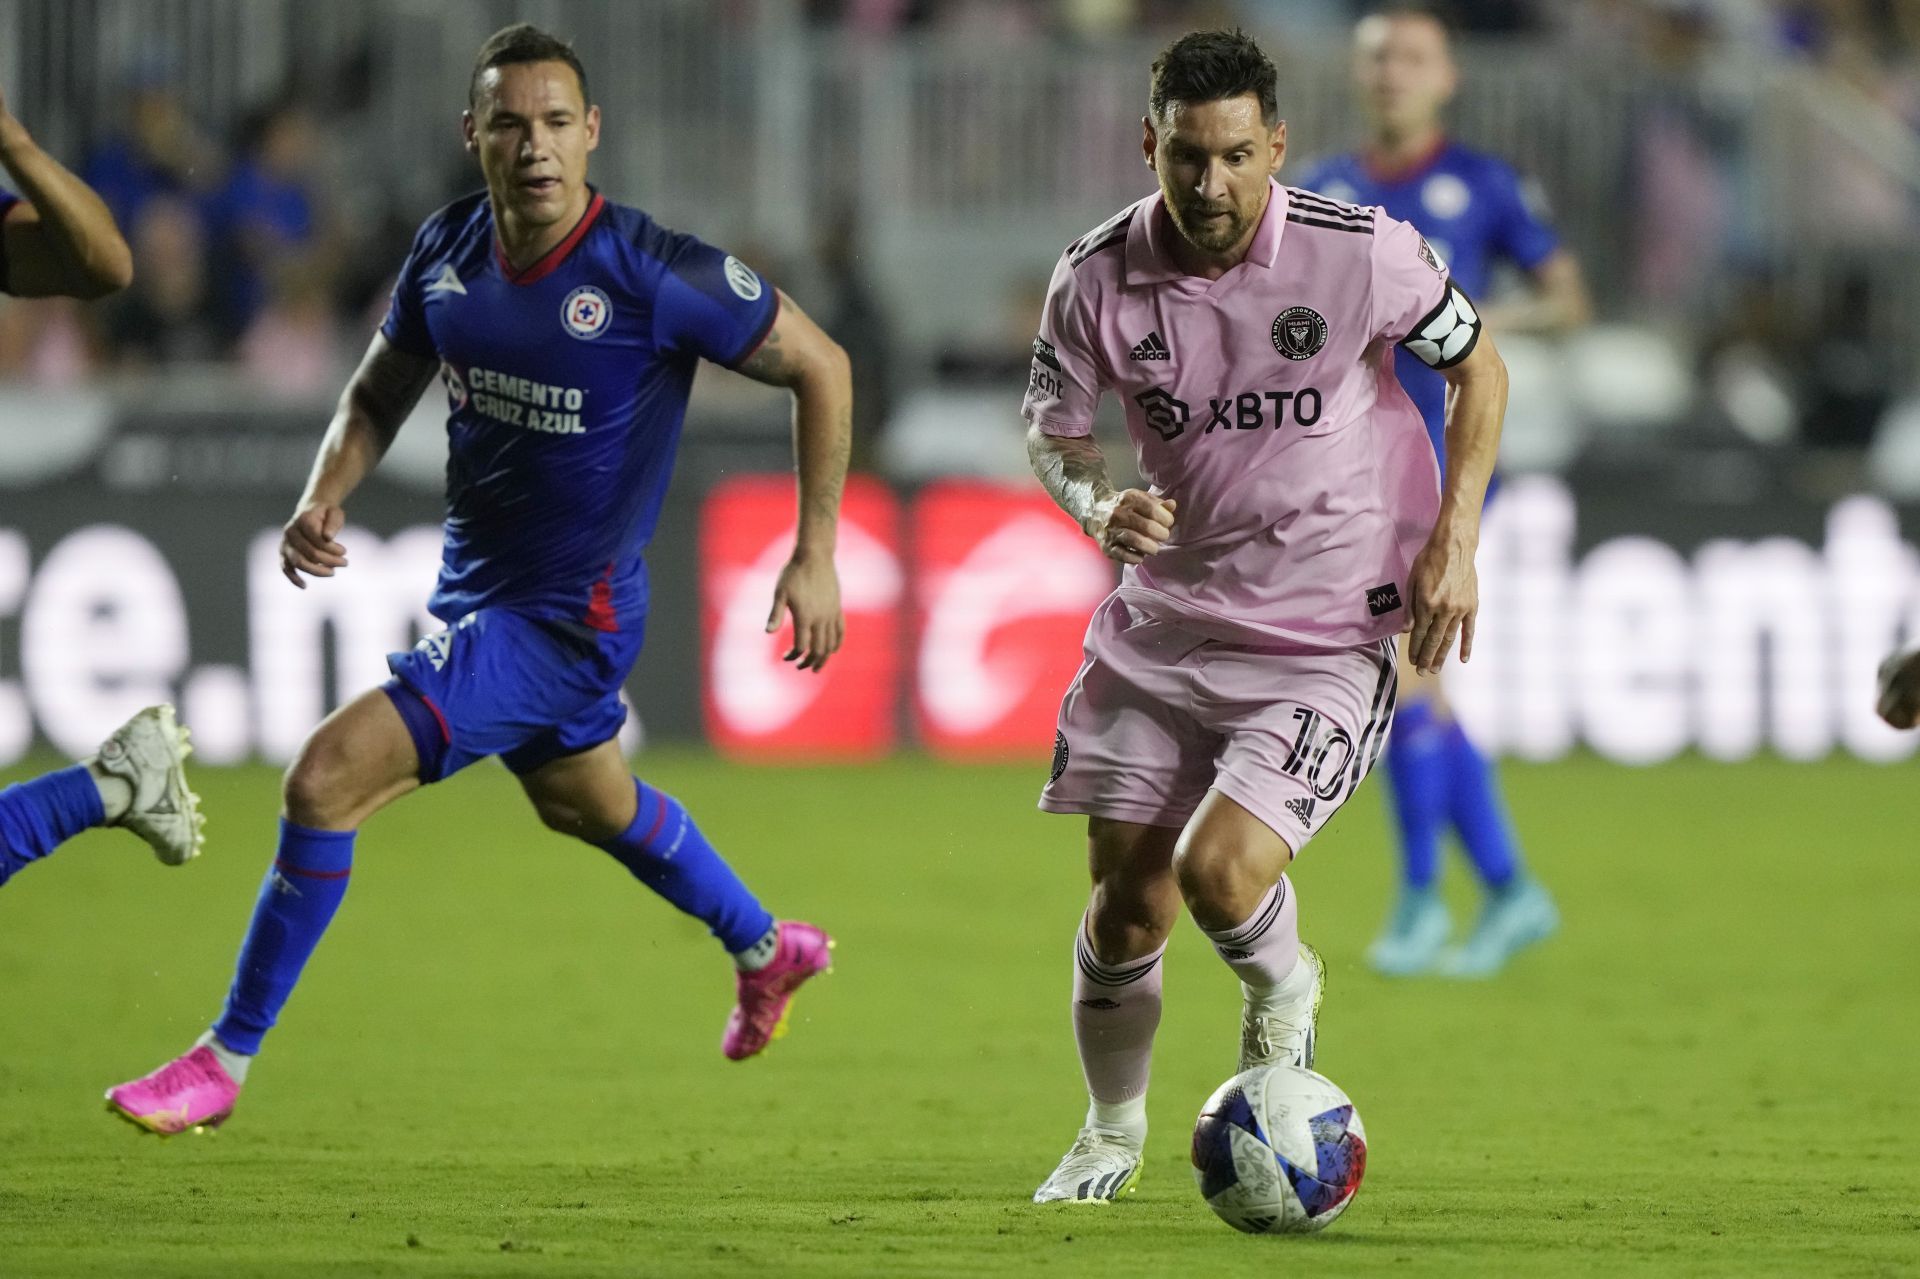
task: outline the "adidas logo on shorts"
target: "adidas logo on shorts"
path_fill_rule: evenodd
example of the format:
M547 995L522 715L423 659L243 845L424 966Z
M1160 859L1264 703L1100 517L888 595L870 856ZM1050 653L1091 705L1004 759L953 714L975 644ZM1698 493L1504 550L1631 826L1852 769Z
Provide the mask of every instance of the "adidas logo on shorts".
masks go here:
M1147 336L1133 347L1130 354L1130 361L1170 361L1170 353L1156 329L1150 332Z
M1304 797L1297 797L1286 802L1285 806L1304 827L1310 827L1314 803L1312 799Z

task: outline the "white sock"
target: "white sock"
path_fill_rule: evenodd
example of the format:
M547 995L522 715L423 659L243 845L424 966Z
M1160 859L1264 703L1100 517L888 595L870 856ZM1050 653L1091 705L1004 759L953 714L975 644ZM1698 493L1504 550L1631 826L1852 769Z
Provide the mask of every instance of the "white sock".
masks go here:
M1085 1126L1125 1137L1136 1145L1143 1145L1147 1132L1146 1101L1143 1095L1124 1102L1108 1103L1091 1098Z
M1297 962L1284 978L1273 987L1261 988L1242 982L1243 995L1248 1004L1257 1008L1287 1007L1302 998L1305 988L1310 988L1314 979L1314 965L1302 960Z
M126 779L105 772L95 760L89 759L86 763L89 774L100 794L106 822L111 825L124 816L130 807L133 799L133 787Z
M224 1045L211 1029L195 1041L195 1047L208 1047L234 1082L239 1085L244 1085L253 1056L235 1052Z
M779 928L777 920L762 938L744 950L731 953L737 969L746 972L757 971L767 966L774 959L778 948Z

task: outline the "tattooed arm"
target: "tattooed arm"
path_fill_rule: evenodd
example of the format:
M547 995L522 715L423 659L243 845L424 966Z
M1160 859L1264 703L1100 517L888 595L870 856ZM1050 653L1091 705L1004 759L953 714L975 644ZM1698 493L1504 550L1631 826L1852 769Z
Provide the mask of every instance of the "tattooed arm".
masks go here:
M1111 486L1102 453L1092 436L1055 436L1031 425L1026 436L1032 469L1055 502L1079 523L1110 558L1125 564L1137 564L1158 551L1172 533L1176 503L1172 498L1159 497L1138 488L1116 492Z
M763 383L789 388L794 396L793 434L798 478L799 510L795 551L780 576L766 630L777 631L783 612L793 614L794 643L785 660L798 661L801 669L820 670L845 637L834 557L839 511L850 452L852 392L848 354L782 292L778 318L762 344L735 369Z
M340 399L295 512L284 529L281 553L283 572L294 585L305 589L301 574L326 578L347 564L344 547L333 540L345 522L344 502L379 462L437 370L436 361L393 347L381 333L376 335Z

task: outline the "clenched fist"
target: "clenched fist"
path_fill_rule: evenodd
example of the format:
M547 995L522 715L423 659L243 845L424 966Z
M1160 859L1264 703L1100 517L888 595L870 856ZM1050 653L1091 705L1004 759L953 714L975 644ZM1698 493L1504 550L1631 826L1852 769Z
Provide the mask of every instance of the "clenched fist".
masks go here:
M1097 503L1085 527L1087 534L1094 538L1108 557L1124 564L1138 564L1159 551L1171 536L1175 518L1175 499L1158 497L1144 490L1127 489Z

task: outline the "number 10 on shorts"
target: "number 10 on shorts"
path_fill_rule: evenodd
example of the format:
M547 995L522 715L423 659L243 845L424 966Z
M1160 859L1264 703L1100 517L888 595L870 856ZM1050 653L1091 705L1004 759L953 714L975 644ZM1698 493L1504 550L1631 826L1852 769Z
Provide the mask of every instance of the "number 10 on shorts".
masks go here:
M1304 778L1318 800L1331 801L1339 795L1354 757L1354 746L1351 736L1341 727L1328 723L1319 712L1306 707L1297 707L1292 713L1300 727L1282 767L1288 775Z

